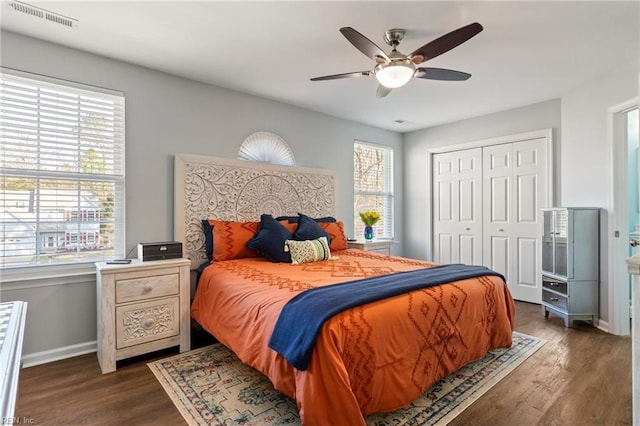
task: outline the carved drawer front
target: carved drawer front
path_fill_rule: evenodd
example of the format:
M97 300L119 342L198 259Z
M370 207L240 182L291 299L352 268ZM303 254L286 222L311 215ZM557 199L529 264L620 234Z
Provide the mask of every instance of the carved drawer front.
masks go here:
M179 292L179 275L177 271L174 273L140 277L134 277L123 279L116 278L116 303L121 303L128 302L172 295L177 295Z
M543 289L542 295L543 301L560 309L566 312L568 307L567 298L563 296L556 294L550 292Z
M176 295L176 297L157 299L151 301L124 305L116 306L116 348L119 349L168 337L179 335L179 299Z

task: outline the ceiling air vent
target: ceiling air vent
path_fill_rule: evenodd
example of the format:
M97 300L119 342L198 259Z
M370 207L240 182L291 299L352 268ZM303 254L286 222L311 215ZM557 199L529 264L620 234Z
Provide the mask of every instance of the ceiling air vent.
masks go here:
M406 120L401 119L397 119L393 121L396 124L402 126L407 127L416 123Z
M8 5L16 11L57 24L70 28L77 28L78 24L78 20L28 4L17 1L11 1Z

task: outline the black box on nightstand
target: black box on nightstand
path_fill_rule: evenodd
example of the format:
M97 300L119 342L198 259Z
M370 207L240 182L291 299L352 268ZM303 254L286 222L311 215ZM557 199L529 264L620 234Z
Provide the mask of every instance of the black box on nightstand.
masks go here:
M182 242L169 241L167 242L161 242L139 243L138 246L138 259L142 261L150 261L170 259L178 259L183 257L182 248Z

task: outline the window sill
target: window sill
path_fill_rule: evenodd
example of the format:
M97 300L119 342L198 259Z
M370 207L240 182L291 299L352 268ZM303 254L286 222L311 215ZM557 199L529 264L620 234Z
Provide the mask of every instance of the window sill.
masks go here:
M67 279L73 277L85 277L84 281L86 281L86 276L90 275L95 276L95 266L94 262L82 262L84 263L62 264L46 265L30 266L0 269L0 282L4 290L9 290L7 283L15 284L12 287L22 288L22 284L33 283L45 280L52 281L51 285L55 285L61 279Z

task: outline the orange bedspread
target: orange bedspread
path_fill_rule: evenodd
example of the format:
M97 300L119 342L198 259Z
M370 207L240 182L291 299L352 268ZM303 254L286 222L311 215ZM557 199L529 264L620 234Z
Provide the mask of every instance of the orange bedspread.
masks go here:
M468 363L485 355L489 349L511 346L514 314L514 304L507 287L500 278L491 276L470 279L424 289L350 309L332 318L321 329L308 371L298 371L267 345L280 311L287 301L298 293L312 287L432 266L431 263L355 250L346 250L332 253L340 259L297 265L272 263L262 258L251 258L217 262L205 269L199 283L191 311L192 317L223 344L235 352L241 360L268 376L276 388L296 400L303 425L365 425L363 414L394 410L409 404L439 379Z

